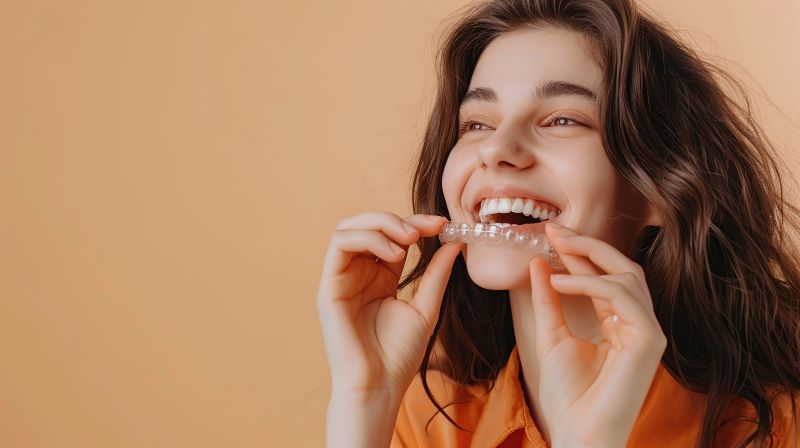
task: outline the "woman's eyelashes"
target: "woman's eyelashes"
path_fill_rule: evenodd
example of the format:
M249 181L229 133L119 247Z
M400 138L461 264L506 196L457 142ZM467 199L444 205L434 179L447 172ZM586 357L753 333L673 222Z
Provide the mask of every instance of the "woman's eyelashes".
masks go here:
M554 123L559 123L555 125L556 127L585 126L584 124L572 118L567 117L563 116L557 116L547 121L546 124L549 126L553 126ZM471 131L486 130L484 129L474 129L472 125L488 126L480 122L473 120L467 120L460 125L459 130L459 136ZM574 125L566 124L570 122L575 123Z
M485 125L479 122L475 121L467 121L463 123L462 123L459 129L459 135L463 135L464 133L477 129L472 129L472 126L475 125L485 126Z

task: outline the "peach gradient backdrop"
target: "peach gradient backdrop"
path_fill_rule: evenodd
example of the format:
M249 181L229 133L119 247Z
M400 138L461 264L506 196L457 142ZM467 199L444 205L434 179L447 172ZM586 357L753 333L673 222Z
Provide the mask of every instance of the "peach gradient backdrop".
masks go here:
M408 179L433 89L433 44L447 16L465 3L455 0L390 2L147 0L136 2L30 0L4 3L0 9L0 389L0 447L219 447L322 446L329 384L314 300L327 238L340 218L369 209L409 213ZM800 5L797 1L653 0L648 3L711 56L719 58L754 89L762 120L797 173L800 159L790 148L800 148L800 54Z

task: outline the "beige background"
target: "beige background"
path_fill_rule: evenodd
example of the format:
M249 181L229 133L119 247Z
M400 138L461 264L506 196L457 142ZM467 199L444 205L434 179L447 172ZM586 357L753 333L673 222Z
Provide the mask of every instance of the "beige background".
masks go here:
M28 0L0 4L0 424L0 447L219 447L322 446L329 385L314 299L327 238L340 218L369 209L408 213L408 179L433 89L432 67L434 42L446 17L464 1L361 1L147 0L135 2ZM800 148L800 54L800 1L665 0L648 2L708 54L719 58L754 89L763 121L797 173L800 159L790 148Z

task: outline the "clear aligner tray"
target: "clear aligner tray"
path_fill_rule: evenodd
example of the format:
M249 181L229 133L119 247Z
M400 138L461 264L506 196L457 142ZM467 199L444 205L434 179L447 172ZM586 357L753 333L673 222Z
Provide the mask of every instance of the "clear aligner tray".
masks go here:
M534 256L538 256L544 259L557 271L563 270L564 266L555 250L544 233L535 234L529 231L522 231L507 223L486 224L480 223L475 224L450 222L448 221L439 232L439 239L442 244L453 242L461 242L466 244L479 243L491 245L512 245L529 249Z

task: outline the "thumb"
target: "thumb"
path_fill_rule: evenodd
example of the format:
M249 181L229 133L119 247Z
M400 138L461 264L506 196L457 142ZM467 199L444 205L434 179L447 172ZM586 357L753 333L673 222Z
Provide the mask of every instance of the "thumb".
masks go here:
M536 330L536 348L540 357L544 355L562 340L572 336L570 331L566 324L559 294L550 284L550 276L554 271L543 258L536 257L529 264L532 293L532 301Z
M442 246L434 254L423 275L416 293L409 304L420 313L428 324L428 328L432 331L438 319L440 307L445 289L455 260L461 250L462 243L450 243Z

